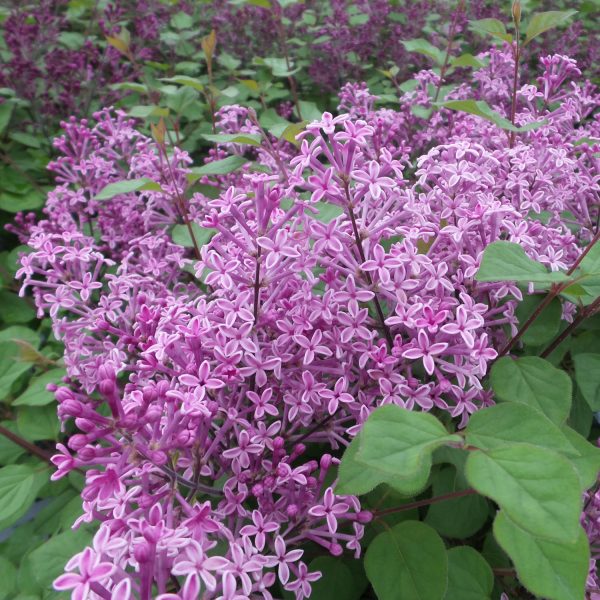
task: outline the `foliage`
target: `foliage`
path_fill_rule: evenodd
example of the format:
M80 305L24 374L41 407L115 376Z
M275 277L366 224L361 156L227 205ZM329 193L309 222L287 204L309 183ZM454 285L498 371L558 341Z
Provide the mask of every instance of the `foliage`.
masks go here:
M0 210L6 230L1 239L0 424L0 598L99 598L180 600L260 597L469 599L527 597L576 600L600 588L597 572L600 451L594 414L599 408L600 213L597 176L600 136L593 66L599 49L594 2L513 2L509 25L496 2L461 2L234 0L227 2L46 0L3 11L0 78Z

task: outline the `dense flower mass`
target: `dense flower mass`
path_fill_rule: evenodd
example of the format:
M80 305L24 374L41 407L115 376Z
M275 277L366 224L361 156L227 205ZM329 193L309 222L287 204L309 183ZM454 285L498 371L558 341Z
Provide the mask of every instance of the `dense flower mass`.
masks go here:
M518 323L515 308L523 293L514 285L474 281L484 248L496 239L518 242L530 256L553 270L569 268L594 233L599 216L598 144L600 119L590 116L600 100L592 85L580 79L576 61L556 54L542 59L539 79L519 89L517 124L540 124L511 143L508 133L480 117L446 109L432 111L429 91L440 83L434 72L420 72L416 89L401 96L399 109L380 108L365 84L346 84L340 94L340 112L309 123L295 144L278 142L263 131L251 109L233 106L221 108L216 121L221 132L262 135L260 146L222 141L207 161L233 154L248 159L241 171L219 176L216 198L195 190L187 153L139 134L135 122L118 110L102 110L90 121L68 121L55 145L61 156L50 165L59 185L50 193L43 220L22 217L19 231L31 250L20 259L24 291L32 292L40 315L51 315L55 335L64 342L68 379L56 392L62 423L77 430L54 458L55 480L86 466L82 521L101 523L92 545L72 559L54 586L85 598L273 598L283 589L305 599L321 573L309 566L316 547L334 555L360 556L364 526L373 518L356 497L335 494L337 459L375 408L388 403L458 418L459 427L493 399L482 380ZM506 48L481 55L489 63L450 96L459 99L475 96L506 115L510 106L511 56ZM158 184L100 199L108 184L145 178ZM565 303L563 313L568 320L575 306Z

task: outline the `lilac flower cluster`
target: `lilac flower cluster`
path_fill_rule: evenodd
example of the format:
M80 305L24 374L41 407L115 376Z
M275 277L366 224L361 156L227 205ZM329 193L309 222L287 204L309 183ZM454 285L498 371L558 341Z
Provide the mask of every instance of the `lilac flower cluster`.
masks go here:
M545 125L519 137L511 149L505 132L475 116L443 110L425 122L410 107L430 108L427 84L436 83L433 73L420 73L422 88L402 97L400 110L378 109L366 85L347 85L341 93L341 112L308 124L296 150L265 135L260 148L222 143L211 157L240 153L264 167L218 178L221 194L212 199L188 187L189 157L177 148L166 148L135 131L135 123L120 112L101 111L93 122L70 120L56 145L62 156L51 165L58 180L41 221L21 220L30 252L22 257L23 292L30 289L40 312L52 316L55 335L64 342L69 385L56 390L60 420L78 428L54 458L56 480L77 467L86 469L81 522L100 522L93 544L72 559L54 585L78 598L209 599L271 598L288 589L299 600L308 597L319 574L307 562L313 548L360 556L363 530L372 517L355 498L334 493L337 459L375 407L391 403L411 409L449 413L461 428L475 410L492 402L482 382L499 348L516 328L515 306L523 294L515 285L480 283L473 280L486 245L501 238L519 243L530 256L554 269L569 267L595 231L598 215L598 144L575 142L600 137L600 120L589 116L600 100L590 84L567 82L579 72L571 59L554 55L543 59L539 81L520 89L518 123L545 119ZM489 66L456 92L457 98L472 94L503 111L509 93L510 57L494 49ZM231 106L218 114L221 131L261 133L252 112ZM193 252L170 239L170 227L178 222L215 232L211 239ZM162 188L120 194L106 201L94 198L109 183L148 177Z

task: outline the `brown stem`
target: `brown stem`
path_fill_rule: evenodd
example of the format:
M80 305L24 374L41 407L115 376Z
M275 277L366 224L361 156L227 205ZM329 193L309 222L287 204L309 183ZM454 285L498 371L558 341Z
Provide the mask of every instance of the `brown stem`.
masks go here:
M517 332L500 351L497 358L501 357L510 351L514 345L524 334L531 325L540 315L543 311L565 288L569 286L572 282L566 282L553 286L548 294ZM562 332L553 341L544 351L540 356L543 358L547 356L586 318L595 312L596 308L591 308L596 305L597 300L589 306ZM571 276L600 238L600 232L598 232L579 256L566 273Z
M374 514L376 518L379 518L386 515L422 507L470 495L478 494L478 492L471 488L467 488L469 489L449 493L434 497L409 503L399 506L377 511Z
M185 225L186 225L192 241L195 255L197 260L201 260L200 249L195 236L189 217L185 201L181 194L177 185L173 171L164 144L157 144L159 149L159 153L162 151L175 191L176 197L176 204L183 219Z
M590 242L579 256L572 266L571 266L567 272L567 275L570 275L576 270L587 255L600 238L600 232L598 230Z
M516 576L516 572L514 569L506 568L494 568L493 571L494 575L501 577L514 577Z
M519 329L515 335L511 337L505 345L499 352L496 360L509 352L515 344L525 333L533 323L540 315L543 311L552 301L568 284L562 284L553 286L551 290L540 304L536 308L526 321Z
M342 177L347 203L348 214L351 222L356 243L360 258L362 263L366 262L366 257L357 225L353 209L353 205L351 197L347 178ZM393 338L389 329L385 322L385 317L377 295L375 293L373 301L381 327L383 331L389 348L393 348ZM364 276L370 286L373 287L373 281L369 273L365 271Z
M440 78L436 88L436 94L435 92L434 102L437 102L445 74L447 70L450 56L458 22L458 18L464 7L464 0L459 0L456 9L454 13L449 32L446 52L443 64L440 71Z
M514 127L515 124L517 101L517 91L519 75L520 47L520 29L519 22L515 20L515 30L516 44L514 54L514 63L513 84L510 120ZM515 139L515 133L513 130L510 135L509 146L511 149L514 145Z
M51 465L54 466L51 460L51 456L40 448L14 433L0 424L0 435L2 435L31 454L37 457Z
M547 358L573 331L579 327L584 320L592 316L600 309L600 297L587 307L583 309L578 316L559 334L553 340L540 355L541 358Z
M277 25L280 44L286 64L288 72L291 70L291 64L284 27L280 17ZM287 79L288 79L293 100L299 120L302 121L302 117L297 90L296 80L292 75L288 75Z
M285 180L286 184L290 182L289 181L287 171L284 164L281 159L281 157L278 152L273 146L267 134L264 129L260 124L256 114L252 109L249 113L249 117L251 121L254 125L258 127L267 147L268 153L272 156L280 170Z
M259 245L258 248L256 258L255 278L254 287L254 303L253 307L254 325L257 324L260 306L260 279L261 257L261 251L262 249Z

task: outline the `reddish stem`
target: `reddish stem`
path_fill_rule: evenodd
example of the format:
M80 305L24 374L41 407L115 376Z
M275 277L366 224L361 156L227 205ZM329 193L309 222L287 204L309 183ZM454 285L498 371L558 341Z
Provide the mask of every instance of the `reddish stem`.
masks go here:
M374 512L375 517L379 518L386 515L422 507L470 495L478 494L478 492L471 488L467 488L469 489L449 493L438 496L405 504L401 506L386 509Z

